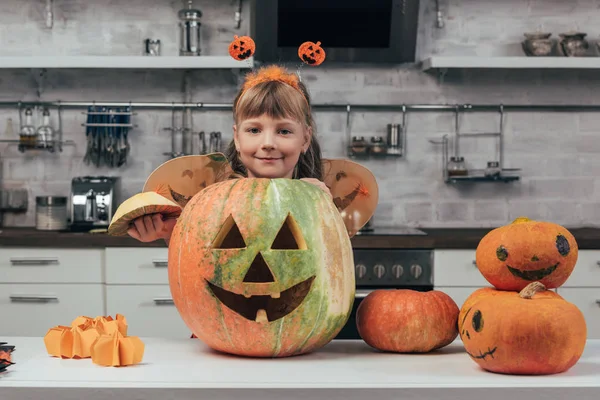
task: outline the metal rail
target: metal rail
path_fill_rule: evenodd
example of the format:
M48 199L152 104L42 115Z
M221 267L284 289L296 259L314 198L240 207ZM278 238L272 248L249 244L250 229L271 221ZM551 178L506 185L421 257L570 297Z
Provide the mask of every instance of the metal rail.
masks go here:
M423 112L432 111L436 112L446 111L451 112L462 111L498 112L501 107L504 111L520 111L569 112L600 112L600 105L568 104L534 104L530 105L526 104L313 104L312 108L316 110L363 111L410 111ZM229 103L178 102L111 102L89 101L53 101L49 102L37 101L0 101L0 107L14 107L41 106L71 108L86 108L90 106L125 107L129 106L138 109L177 109L194 108L202 110L231 110L233 105Z

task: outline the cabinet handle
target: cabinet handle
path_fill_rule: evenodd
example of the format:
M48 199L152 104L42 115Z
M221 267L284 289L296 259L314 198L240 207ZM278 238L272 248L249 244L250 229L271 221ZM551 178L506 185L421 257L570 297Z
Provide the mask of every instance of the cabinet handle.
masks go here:
M477 265L475 259L474 261L473 259L472 263L477 269Z
M155 298L153 300L156 305L174 305L174 302L172 298Z
M22 266L35 266L55 264L59 264L58 258L54 257L13 257L9 259L11 264L17 266L17 265Z
M597 265L600 266L600 261L597 261Z
M368 296L373 290L356 290L355 293L355 298L364 298Z
M152 260L153 265L158 268L164 267L168 267L168 262L167 260L155 259L156 260Z
M598 300L596 300L596 304L600 306L600 299Z
M54 296L42 295L9 295L11 302L42 303L48 303L54 301L58 301L58 297Z

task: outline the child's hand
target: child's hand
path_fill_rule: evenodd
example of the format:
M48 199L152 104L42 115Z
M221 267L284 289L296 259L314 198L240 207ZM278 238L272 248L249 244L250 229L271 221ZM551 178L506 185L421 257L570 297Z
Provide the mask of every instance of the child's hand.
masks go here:
M159 239L163 239L168 243L172 232L177 221L178 220L173 218L163 219L162 214L150 214L152 215L147 215L134 219L132 227L126 232L132 237L142 242L151 242Z
M332 197L332 195L329 188L325 185L325 183L315 178L301 178L300 180L307 182L314 185L318 187L324 191L331 197Z

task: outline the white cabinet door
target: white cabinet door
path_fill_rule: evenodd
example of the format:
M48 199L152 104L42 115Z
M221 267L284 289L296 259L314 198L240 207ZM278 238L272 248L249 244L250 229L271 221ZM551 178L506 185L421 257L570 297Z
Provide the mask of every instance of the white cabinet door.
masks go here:
M569 288L561 287L556 291L566 300L576 305L582 312L586 321L588 333L588 339L600 339L600 287L588 288Z
M168 248L106 248L106 284L168 284L168 271L167 267L168 255Z
M184 323L172 301L169 285L106 285L107 309L109 315L122 314L126 317L128 325L128 335L137 336L172 338L180 339L190 337L191 332Z
M448 286L477 287L490 286L489 282L482 276L475 263L475 250L456 250L452 249L448 250L436 250L434 252L434 272L433 276L434 286Z
M0 282L7 283L101 283L103 279L104 249L66 249L44 248L24 248L0 248Z
M105 315L103 285L99 284L20 284L2 283L0 287L0 307L3 323L0 323L0 336L24 336L43 337L49 329L57 325L69 325L77 316L88 316L93 317Z
M572 274L562 286L565 287L600 287L600 250L579 250L578 259Z

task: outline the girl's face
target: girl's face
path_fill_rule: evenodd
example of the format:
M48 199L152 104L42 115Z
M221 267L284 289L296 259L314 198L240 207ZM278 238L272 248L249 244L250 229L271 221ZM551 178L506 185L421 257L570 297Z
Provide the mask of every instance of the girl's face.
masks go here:
M292 119L274 119L265 114L255 118L251 118L241 121L239 125L234 125L234 139L236 148L239 153L240 160L247 169L249 178L292 178L297 163L301 152L305 152L309 148L311 134L310 129Z

